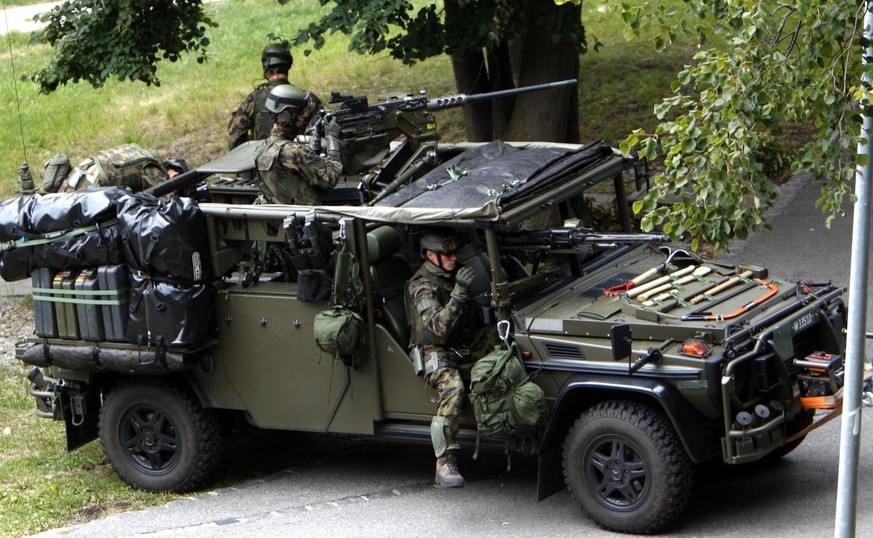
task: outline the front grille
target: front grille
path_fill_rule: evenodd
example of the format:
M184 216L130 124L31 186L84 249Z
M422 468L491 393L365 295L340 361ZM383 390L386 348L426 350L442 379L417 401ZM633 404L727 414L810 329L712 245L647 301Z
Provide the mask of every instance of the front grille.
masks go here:
M551 342L546 342L544 346L550 358L559 359L584 360L585 356L579 346L568 344L562 344Z

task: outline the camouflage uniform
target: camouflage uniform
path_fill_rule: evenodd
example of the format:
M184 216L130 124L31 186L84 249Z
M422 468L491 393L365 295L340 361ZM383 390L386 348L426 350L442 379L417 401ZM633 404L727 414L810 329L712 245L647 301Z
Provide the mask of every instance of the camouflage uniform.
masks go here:
M126 144L95 153L74 167L60 186L59 193L85 189L92 186L104 187L111 186L120 186L127 187L136 192L152 187L168 180L169 176L165 168L156 158L153 153L134 144Z
M232 114L228 126L228 145L230 150L249 140L262 140L270 137L272 128L272 122L270 114L265 105L270 90L279 85L290 83L287 78L280 77L258 85ZM322 108L321 100L314 94L310 92L311 100L310 105L300 114L310 118Z
M272 132L271 137L258 148L255 154L255 160L259 173L261 190L269 202L276 203L307 205L317 205L321 204L331 188L335 186L340 176L342 165L338 152L330 151L323 157L304 145L296 142L281 130L277 129Z
M455 441L459 428L459 415L465 392L464 384L458 371L458 365L481 358L487 351L487 332L483 330L478 310L450 295L455 284L454 275L426 261L410 280L407 289L410 306L410 322L412 326L411 345L421 345L426 364L430 361L430 367L426 367L425 381L437 390L438 396L436 416L445 419L447 451L457 450L459 446Z

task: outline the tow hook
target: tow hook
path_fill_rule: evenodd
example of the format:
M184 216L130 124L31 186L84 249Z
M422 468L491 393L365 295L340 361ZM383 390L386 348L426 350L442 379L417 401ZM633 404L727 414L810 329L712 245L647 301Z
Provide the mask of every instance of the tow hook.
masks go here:
M28 393L36 399L36 407L35 414L42 418L49 418L57 420L61 420L61 409L58 403L58 396L57 385L54 381L46 379L39 368L35 368L27 374L27 379L32 383L28 389Z

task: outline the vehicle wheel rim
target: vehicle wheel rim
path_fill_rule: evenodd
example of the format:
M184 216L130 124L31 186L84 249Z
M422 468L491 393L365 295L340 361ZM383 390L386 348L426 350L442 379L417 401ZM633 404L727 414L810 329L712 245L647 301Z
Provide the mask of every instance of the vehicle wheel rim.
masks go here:
M649 493L649 481L648 464L641 455L639 449L625 438L617 436L606 436L600 438L591 444L585 455L585 479L594 497L602 504L611 510L630 511L642 504Z
M181 451L181 446L177 428L169 416L161 409L150 405L140 404L132 407L125 412L120 421L119 438L121 445L127 453L134 464L144 472L155 475L165 474L173 469L178 461Z

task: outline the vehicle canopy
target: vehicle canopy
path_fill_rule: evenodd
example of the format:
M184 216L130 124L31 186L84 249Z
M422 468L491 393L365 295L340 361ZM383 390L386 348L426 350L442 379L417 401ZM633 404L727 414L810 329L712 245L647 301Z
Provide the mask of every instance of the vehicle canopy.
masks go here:
M330 205L313 208L309 206L269 205L241 209L233 204L200 204L207 213L245 213L250 217L258 215L268 218L316 210L321 214L356 218L388 224L429 225L507 229L515 228L523 221L582 192L595 184L614 179L631 166L632 161L601 141L584 145L533 143L507 143L498 141L489 143L448 144L440 146L440 154L450 157L415 181L384 197L372 205ZM198 168L201 173L240 176L253 171L251 155L256 144L249 143L218 159Z

